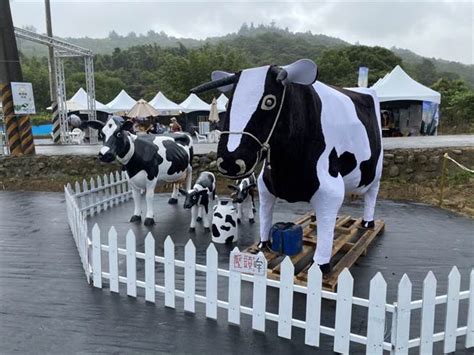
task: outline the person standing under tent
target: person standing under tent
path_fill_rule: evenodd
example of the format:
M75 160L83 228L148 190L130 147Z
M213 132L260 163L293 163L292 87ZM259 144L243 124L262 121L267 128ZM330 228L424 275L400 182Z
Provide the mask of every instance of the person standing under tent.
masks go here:
M171 120L170 127L170 131L173 132L181 132L182 130L182 129L181 125L180 125L175 117L172 117Z

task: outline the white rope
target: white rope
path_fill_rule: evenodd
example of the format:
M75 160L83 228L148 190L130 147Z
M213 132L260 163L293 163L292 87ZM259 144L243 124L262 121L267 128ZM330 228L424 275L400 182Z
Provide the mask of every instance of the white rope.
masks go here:
M444 157L445 158L453 162L454 163L463 170L468 171L466 172L474 173L474 170L468 168L458 162L449 156L447 152L446 154L445 152Z
M260 150L257 152L258 158L256 162L248 173L252 173L259 162L261 157L262 152L267 152L267 157L266 159L268 163L268 168L271 169L270 154L270 147L269 142L272 136L278 122L282 109L284 101L286 94L286 86L284 86L281 102L276 116L273 125L267 138L263 143L254 135L252 133L244 131L238 132L226 131L222 131L221 134L229 134L227 135L234 134L247 135L254 139L260 146Z

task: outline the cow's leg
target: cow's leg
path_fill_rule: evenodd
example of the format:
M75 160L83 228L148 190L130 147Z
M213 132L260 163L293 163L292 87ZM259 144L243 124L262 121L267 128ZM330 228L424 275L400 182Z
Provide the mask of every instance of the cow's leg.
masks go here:
M191 163L187 168L186 173L186 189L187 191L191 190L192 186L192 173L193 171Z
M367 228L375 228L374 217L374 213L376 202L378 192L380 184L379 180L375 181L371 187L365 192L364 197L364 217L362 223L362 227Z
M239 223L240 224L243 217L242 218L242 213L243 203L237 203L237 223Z
M141 196L140 189L137 188L132 186L132 193L134 204L134 213L131 218L129 222L136 223L134 222L140 223L141 221Z
M254 222L255 224L254 215L254 207L255 209L253 198L248 198L248 202L249 208L248 206L249 212L249 223L253 224Z
M176 183L174 183L173 186L173 191L171 196L168 202L170 204L176 204L178 203L178 199L177 199L179 191L179 185Z
M335 178L331 176L327 175L320 180L321 183L319 188L310 201L315 211L317 220L317 245L314 260L320 266L323 273L330 272L330 262L332 251L335 225L338 212L343 202L345 189L342 177L339 175Z
M146 217L144 223L145 226L152 226L155 224L154 217L154 210L153 206L154 200L154 194L157 181L157 177L147 183L146 192L146 202L147 208Z
M260 238L259 249L268 248L269 233L272 225L273 214L273 210L276 199L274 195L269 192L263 180L263 169L258 178L259 200L260 205L259 206L260 230Z
M197 222L201 222L203 218L202 219L203 213L203 205L200 204L198 207L197 216L196 220Z
M203 220L203 225L205 229L207 232L210 231L210 219L209 210L209 206L210 205L206 204L201 207L204 209Z
M189 231L191 232L195 232L196 222L197 217L198 213L198 207L197 205L193 205L191 208L191 219Z

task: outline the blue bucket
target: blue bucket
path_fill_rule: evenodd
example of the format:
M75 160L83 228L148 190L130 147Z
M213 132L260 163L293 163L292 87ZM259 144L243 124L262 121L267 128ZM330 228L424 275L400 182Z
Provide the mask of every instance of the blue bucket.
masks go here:
M303 230L301 225L296 225L293 223L288 223L280 222L273 225L270 231L271 242L271 246L272 250L278 253L291 256L298 254L302 251L303 243Z

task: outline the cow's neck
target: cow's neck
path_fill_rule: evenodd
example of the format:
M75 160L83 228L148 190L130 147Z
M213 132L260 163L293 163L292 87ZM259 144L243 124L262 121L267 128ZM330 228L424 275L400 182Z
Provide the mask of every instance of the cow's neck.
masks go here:
M127 138L127 142L124 150L125 152L126 153L121 156L120 154L117 155L117 159L120 163L124 165L128 164L132 157L135 151L135 147L133 143L132 137L128 136Z

